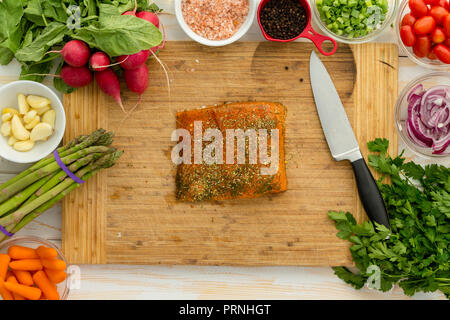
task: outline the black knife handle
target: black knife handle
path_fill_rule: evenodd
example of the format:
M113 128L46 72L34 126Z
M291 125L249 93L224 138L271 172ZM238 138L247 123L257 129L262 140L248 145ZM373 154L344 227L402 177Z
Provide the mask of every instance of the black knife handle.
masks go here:
M362 204L370 220L383 225L390 229L389 217L382 197L375 180L368 167L363 157L353 162L352 165L355 175L358 189Z

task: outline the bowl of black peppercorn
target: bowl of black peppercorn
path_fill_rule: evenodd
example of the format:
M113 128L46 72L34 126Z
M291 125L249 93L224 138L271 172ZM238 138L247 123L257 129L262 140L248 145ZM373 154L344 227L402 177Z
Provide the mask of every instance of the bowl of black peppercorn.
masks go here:
M330 55L334 54L337 48L336 41L330 37L325 36L318 33L311 27L311 10L307 0L263 0L260 4L257 13L258 22L264 37L269 41L282 42L289 42L301 38L306 38L312 41L320 52L325 55ZM322 46L324 42L331 42L332 46L331 50L325 50Z

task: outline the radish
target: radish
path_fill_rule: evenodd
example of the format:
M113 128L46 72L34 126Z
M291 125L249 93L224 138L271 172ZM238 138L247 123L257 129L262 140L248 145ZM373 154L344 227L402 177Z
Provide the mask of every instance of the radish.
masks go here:
M122 121L122 123L128 118L139 105L141 102L143 93L145 92L148 87L149 77L149 73L148 68L146 64L142 64L141 66L135 69L129 70L125 70L124 73L126 84L129 90L138 94L139 94L139 99L135 106L128 112L126 116Z
M150 54L150 50L144 50L132 55L123 55L118 57L117 60L118 62L124 70L130 70L138 68L146 62Z
M124 75L127 87L132 91L142 96L148 86L149 78L149 73L148 68L146 64L142 64L141 66L135 69L129 70L124 70Z
M101 71L105 70L109 67L110 63L110 59L109 59L108 55L103 52L100 51L93 54L90 59L90 65L93 70L98 72Z
M97 83L101 90L108 95L114 98L120 106L123 112L126 113L121 100L120 93L120 85L119 80L115 73L111 69L107 69L99 72L96 72L95 77Z
M64 61L69 65L76 67L81 67L87 64L90 56L90 50L88 46L85 42L78 40L71 40L65 44L61 51L50 51L46 53L60 53Z
M123 15L127 15L136 16L137 6L137 0L133 1L135 2L135 6L133 11L127 11L123 13L121 14Z
M136 14L136 17L140 18L147 21L151 23L156 27L159 28L159 19L157 15L155 13L147 11L141 11Z
M70 65L64 65L61 70L60 75L62 79L65 83L71 87L75 88L79 88L88 85L92 80L92 75L89 69L85 66L81 67L74 67Z

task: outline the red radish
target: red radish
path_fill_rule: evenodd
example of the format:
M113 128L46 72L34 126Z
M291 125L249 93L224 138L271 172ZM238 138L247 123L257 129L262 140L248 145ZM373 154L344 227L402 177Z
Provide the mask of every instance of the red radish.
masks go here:
M158 28L159 28L159 19L157 15L155 13L146 11L141 11L136 14L136 17L143 19L151 23Z
M78 40L71 40L65 44L61 51L50 51L47 53L60 53L64 61L68 64L74 67L80 67L86 65L89 59L90 55L90 50L88 46L85 42Z
M123 123L134 111L138 107L141 102L143 93L144 93L148 86L149 79L149 75L148 68L146 64L142 64L141 66L136 69L130 70L125 70L124 75L127 86L129 90L138 94L139 94L139 99L135 106L129 111L121 123Z
M164 26L161 24L163 34L163 38L162 43L158 46L156 46L150 49L151 53L156 53L160 50L164 48L166 40L166 35Z
M135 6L133 11L127 11L121 14L124 15L129 15L136 16L137 6L137 0L135 0Z
M110 60L108 56L108 55L103 52L100 51L93 54L90 59L90 65L93 70L98 72L101 71L106 70L110 64Z
M64 65L61 70L60 75L63 81L68 85L75 88L79 88L88 85L92 80L92 75L90 71L87 67L74 67L70 65Z
M144 50L132 55L128 55L119 56L117 59L123 69L128 70L136 69L137 68L144 64L147 60L150 54L149 50Z
M149 74L148 69L146 64L142 64L141 66L135 69L129 70L124 70L124 75L127 86L131 91L141 95L144 93L148 86L149 78Z
M95 77L97 83L101 90L108 95L114 98L120 106L123 112L126 113L121 100L120 93L120 85L119 80L115 73L110 69L103 70L105 71L96 72Z

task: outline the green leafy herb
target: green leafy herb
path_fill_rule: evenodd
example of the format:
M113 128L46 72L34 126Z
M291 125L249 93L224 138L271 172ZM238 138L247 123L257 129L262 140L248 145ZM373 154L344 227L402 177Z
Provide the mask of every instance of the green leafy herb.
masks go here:
M350 250L359 273L355 273L344 267L333 267L336 275L347 283L358 289L362 288L366 282L378 277L378 286L374 287L384 292L389 290L397 283L408 296L420 291L427 292L440 291L450 298L450 168L434 164L423 167L413 162L406 162L402 155L392 159L387 153L389 142L385 139L377 139L368 143L369 150L374 153L369 156L369 164L383 176L379 179L378 184L390 216L392 232L383 226L367 221L358 225L350 213L330 211L328 217L334 221L338 231L337 236L352 243ZM379 275L373 274L373 268L379 269ZM391 183L383 183L386 177L390 178Z
M81 40L92 46L102 50L110 56L118 56L124 54L133 54L142 50L142 48L150 48L156 46L162 42L162 35L158 28L147 21L132 16L124 15L118 16L105 16L100 19L99 23L93 24L75 31L73 38ZM133 37L129 36L133 33Z

